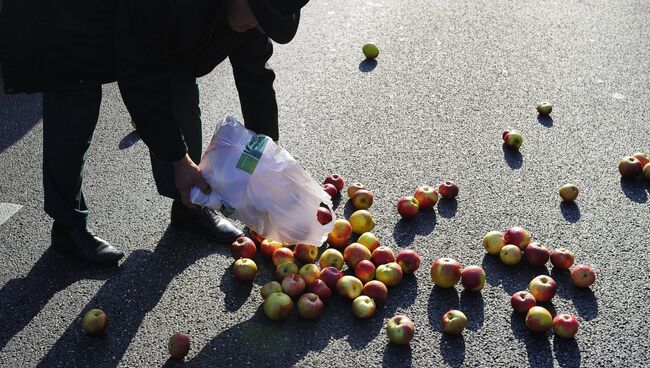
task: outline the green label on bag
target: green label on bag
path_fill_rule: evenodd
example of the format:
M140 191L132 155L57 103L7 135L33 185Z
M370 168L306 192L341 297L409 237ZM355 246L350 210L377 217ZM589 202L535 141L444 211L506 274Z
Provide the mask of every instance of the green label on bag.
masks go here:
M239 169L251 174L253 173L255 169L260 157L261 157L267 143L270 138L266 136L262 135L255 135L250 141L245 148L237 163L236 167Z

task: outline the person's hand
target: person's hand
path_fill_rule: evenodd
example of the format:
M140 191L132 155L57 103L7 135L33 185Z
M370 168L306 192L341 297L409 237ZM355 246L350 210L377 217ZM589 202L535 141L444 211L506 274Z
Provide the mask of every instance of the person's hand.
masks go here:
M209 185L203 177L198 167L191 159L187 153L182 159L173 163L175 178L175 185L180 193L183 204L189 208L193 208L197 207L190 202L190 191L193 186L197 187L206 194L210 193L211 189Z
M236 32L245 32L258 26L257 21L249 5L247 0L231 0L227 18L230 28Z

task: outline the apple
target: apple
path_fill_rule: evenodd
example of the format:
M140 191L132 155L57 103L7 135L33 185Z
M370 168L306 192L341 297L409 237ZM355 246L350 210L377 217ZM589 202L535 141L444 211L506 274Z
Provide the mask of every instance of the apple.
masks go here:
M287 261L294 262L295 262L294 255L293 251L290 249L285 247L281 247L281 248L275 250L272 255L272 259L273 263L276 267L280 264Z
M346 244L351 235L352 231L352 227L349 221L345 219L337 219L335 222L331 231L328 235L327 242L332 246L338 248L343 248Z
M331 289L326 285L325 281L321 280L322 279L317 279L310 285L306 288L306 292L311 293L317 294L323 302L328 300L331 295Z
M265 239L265 237L250 228L248 228L248 232L249 236L254 242L257 245L261 245L261 244Z
M279 282L275 281L270 281L262 287L260 291L261 293L262 298L265 299L271 294L274 292L281 292L283 291L282 286Z
M263 304L263 309L268 318L275 320L282 320L287 318L293 309L293 302L291 298L287 295L281 292L276 292L269 295L266 299Z
M312 284L315 280L319 279L321 270L318 265L312 263L308 263L301 267L298 273L304 279L307 286Z
M362 294L368 296L374 300L380 302L386 301L388 294L388 290L386 285L380 281L376 280L371 280L365 284L362 290Z
M475 292L479 291L483 289L485 285L486 277L485 271L481 267L477 266L467 266L462 270L461 275L461 283L466 290Z
M276 269L275 273L277 277L281 280L286 276L292 274L297 274L299 271L298 265L291 261L285 261L277 266Z
M536 300L533 295L526 291L518 291L512 295L511 300L511 304L514 311L518 313L527 313L529 309L536 305Z
M375 301L371 298L365 295L360 295L353 300L352 305L352 309L354 316L358 318L365 319L372 317L376 311L376 306Z
M362 184L358 182L353 182L355 183L350 184L347 189L347 193L349 198L352 198L355 193L359 190L366 189L366 187Z
M406 196L399 199L397 205L397 210L400 216L405 219L412 219L416 217L419 211L419 205L418 200L411 196Z
M439 186L438 191L441 196L445 198L452 199L457 197L459 193L459 186L453 182L449 181L444 181L439 184Z
M329 266L333 266L340 270L343 268L344 261L344 257L341 252L333 248L327 248L322 254L319 260L319 266L323 269Z
M375 264L368 260L363 260L358 263L354 269L355 276L361 280L364 284L374 279L375 277L375 273L376 269Z
M323 225L330 223L333 219L332 211L328 208L324 207L319 207L316 214L316 218L319 223Z
M643 175L644 175L646 179L650 181L650 164L646 164L643 168Z
M182 333L175 333L169 338L168 345L168 351L171 357L175 359L182 359L188 354L190 347L190 336L186 334Z
M286 276L282 280L282 286L283 292L291 297L297 297L301 295L305 289L306 285L304 279L298 274L291 274Z
M415 272L420 266L421 261L418 253L412 250L407 249L403 249L398 252L396 259L396 261L400 266L404 273L409 274Z
M313 293L305 293L299 298L298 303L298 311L300 315L304 318L309 319L315 319L319 318L322 314L324 307L324 303L317 294Z
M553 320L552 323L555 334L560 337L569 339L575 336L579 328L579 323L576 317L572 315L568 314L557 315Z
M487 252L492 255L499 255L501 250L505 245L504 234L499 231L489 231L483 238L483 245Z
M375 273L375 278L389 287L398 285L402 280L403 276L403 272L400 266L395 261L390 263L384 264L378 266Z
M369 232L364 232L366 233L361 234L359 238L358 237L357 242L365 246L372 252L378 247L380 246L380 242L379 240L373 233Z
M331 174L325 178L323 184L327 184L328 183L333 184L336 188L339 193L343 188L344 186L344 179L338 174Z
M433 261L430 272L433 283L439 287L446 288L452 287L461 279L461 266L459 262L450 258L438 258Z
M331 197L329 198L333 198L339 193L335 186L333 184L329 183L326 183L322 185L323 190Z
M441 320L442 328L444 332L448 334L457 335L461 334L466 327L468 323L467 318L464 313L458 310L450 310L444 314Z
M386 246L378 246L372 253L371 258L374 264L378 266L387 263L394 262L396 258L393 251L390 247Z
M387 335L390 341L391 342L398 345L406 345L410 343L414 336L415 330L414 324L407 316L398 314L392 317L387 323L386 332L387 330Z
M358 278L348 275L346 275L339 279L336 285L336 289L340 295L348 299L353 300L360 295L363 288L362 282Z
M266 238L260 244L260 250L262 254L263 257L267 258L271 258L273 254L276 250L284 247L284 244L282 242L276 241Z
M514 265L519 263L521 259L521 251L519 247L515 245L511 244L507 244L501 249L500 253L500 257L501 261L507 265Z
M255 257L257 250L255 243L252 239L244 236L241 236L234 241L230 246L231 256L236 260L240 258L247 258L252 259Z
M541 306L535 306L530 308L526 316L525 322L527 327L531 330L535 332L544 333L548 331L552 326L552 317L549 311Z
M551 103L547 102L548 101L544 101L537 104L537 113L538 111L539 115L546 116L550 115L551 111L552 111L552 107Z
M530 242L532 237L530 233L524 228L515 226L507 230L504 235L504 240L506 244L513 244L519 247L523 251Z
M352 232L357 234L361 234L372 231L375 227L376 223L370 212L366 210L357 210L350 216L349 221L352 228Z
M417 201L420 209L433 209L438 200L438 193L434 188L430 186L425 185L416 189L416 190L413 196Z
M557 283L549 276L545 275L541 275L536 277L530 282L529 287L529 291L534 297L537 302L549 302L554 296L557 290Z
M506 131L502 134L505 144L511 148L516 149L518 150L522 145L523 141L523 136L521 132L517 130L508 130L510 131Z
M95 308L88 311L84 316L82 320L82 327L85 332L90 335L97 335L102 333L106 330L108 322L108 318L106 313L103 310Z
M350 199L355 209L367 209L371 207L373 203L373 193L365 189L361 189L356 191Z
M293 251L294 257L304 263L311 263L315 262L318 257L318 246L311 244L298 243L295 247Z
M362 48L362 51L366 59L374 59L379 56L379 49L375 43L370 42L365 44Z
M650 164L650 159L647 153L643 152L637 152L633 154L633 157L640 161L642 167L645 167L649 162Z
M552 265L559 269L567 270L573 265L575 257L572 251L562 248L552 250L550 253L550 257Z
M548 261L551 253L549 251L547 247L540 243L536 242L530 242L524 251L525 258L528 263L534 266L544 266Z
M564 184L559 190L559 194L563 201L572 202L573 200L574 202L577 197L579 193L578 187L574 184Z
M580 287L589 287L595 282L596 276L595 272L591 266L585 265L576 265L571 271L571 278L576 285Z
M323 267L319 278L325 282L325 283L330 289L335 290L338 282L343 276L341 271L337 268L329 266L329 267Z
M250 281L254 279L258 271L257 266L253 260L246 258L240 258L234 262L234 275L237 280L242 281Z
M643 167L642 166L640 161L636 158L632 156L625 156L619 163L618 168L621 176L625 178L632 178L641 173Z
M353 243L344 249L343 256L345 262L349 268L354 269L357 265L357 264L363 260L371 260L371 253L369 249L363 245L358 243Z

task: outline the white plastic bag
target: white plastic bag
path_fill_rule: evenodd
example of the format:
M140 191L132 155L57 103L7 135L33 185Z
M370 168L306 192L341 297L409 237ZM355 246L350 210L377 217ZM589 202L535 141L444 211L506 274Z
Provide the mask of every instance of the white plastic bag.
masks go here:
M225 216L237 219L265 237L290 244L308 243L320 246L326 239L333 226L335 218L332 210L333 221L322 226L315 215L322 202L331 210L332 204L330 197L314 179L300 167L293 157L284 149L273 142L268 136L256 134L246 128L233 117L227 116L225 120L219 125L199 165L201 172L212 189L211 193L207 195L197 188L192 188L190 198L192 203L221 211Z

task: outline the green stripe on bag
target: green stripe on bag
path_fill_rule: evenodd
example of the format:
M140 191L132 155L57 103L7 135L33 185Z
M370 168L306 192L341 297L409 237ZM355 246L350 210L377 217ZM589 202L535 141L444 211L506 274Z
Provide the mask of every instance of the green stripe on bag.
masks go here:
M250 174L252 174L254 171L260 158L262 155L266 145L270 139L268 136L260 135L254 135L251 139L245 148L244 151L240 157L236 166L237 168Z

